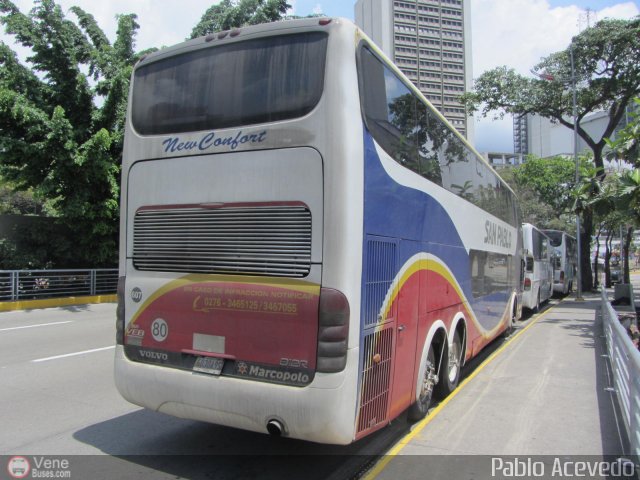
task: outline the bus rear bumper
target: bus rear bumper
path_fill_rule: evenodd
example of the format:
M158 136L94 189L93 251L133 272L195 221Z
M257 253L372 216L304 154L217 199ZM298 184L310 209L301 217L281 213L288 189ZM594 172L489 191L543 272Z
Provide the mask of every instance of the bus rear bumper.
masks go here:
M346 370L332 374L318 374L308 387L286 386L222 376L218 377L132 361L125 356L123 345L117 345L115 356L115 383L121 395L130 402L140 406L181 418L203 421L267 434L267 422L275 419L284 425L283 436L328 444L349 444L354 440L357 390L356 384L358 359L357 349L349 350Z

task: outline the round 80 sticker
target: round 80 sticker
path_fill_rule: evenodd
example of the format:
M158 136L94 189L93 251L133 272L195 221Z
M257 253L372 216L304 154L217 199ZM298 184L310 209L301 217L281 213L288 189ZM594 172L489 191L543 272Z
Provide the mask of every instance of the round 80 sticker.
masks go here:
M168 324L164 319L158 318L152 322L151 327L151 332L154 339L158 342L163 342L167 338L168 334Z

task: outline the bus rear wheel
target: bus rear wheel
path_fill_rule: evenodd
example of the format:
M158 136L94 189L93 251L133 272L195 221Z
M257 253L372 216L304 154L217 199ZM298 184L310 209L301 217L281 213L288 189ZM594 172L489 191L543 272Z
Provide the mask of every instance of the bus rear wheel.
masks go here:
M438 376L436 372L436 366L435 355L433 345L431 345L428 352L424 374L422 377L417 379L418 384L416 389L419 393L415 403L410 406L408 412L408 417L410 421L414 421L419 420L426 416L432 401L434 389L438 382Z
M440 395L443 398L450 394L457 386L459 382L462 365L462 341L460 337L460 333L456 331L450 347L447 347L442 361L443 364L441 368L444 373L441 377L437 388Z

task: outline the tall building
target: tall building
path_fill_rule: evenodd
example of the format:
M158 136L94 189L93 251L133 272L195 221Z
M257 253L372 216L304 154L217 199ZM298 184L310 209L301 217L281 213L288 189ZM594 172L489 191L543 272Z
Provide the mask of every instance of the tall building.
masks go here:
M473 117L467 117L457 97L471 89L472 74L471 45L470 0L357 0L355 7L355 21L452 124L473 144Z
M552 157L557 155L572 156L574 148L574 134L573 129L537 115L529 114L518 118L514 117L514 153L530 153L542 158ZM601 139L609 122L608 112L600 111L585 116L581 122L581 127L593 138L597 141ZM627 114L621 119L612 136L614 138L617 131L626 125L632 111L630 106L627 110ZM578 154L589 150L587 143L580 137L578 137ZM571 122L571 118L566 119Z
M525 155L529 153L528 132L528 115L515 115L513 118L513 129L514 151L515 154L523 154Z

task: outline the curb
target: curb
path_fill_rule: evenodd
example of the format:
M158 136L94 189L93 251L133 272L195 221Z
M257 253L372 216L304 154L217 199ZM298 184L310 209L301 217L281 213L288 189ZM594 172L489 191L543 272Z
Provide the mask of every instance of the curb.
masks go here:
M58 298L34 300L13 301L5 302L0 302L0 312L5 312L9 311L22 310L39 309L78 305L88 304L109 303L115 303L118 297L114 294L108 295L84 296L74 297Z

